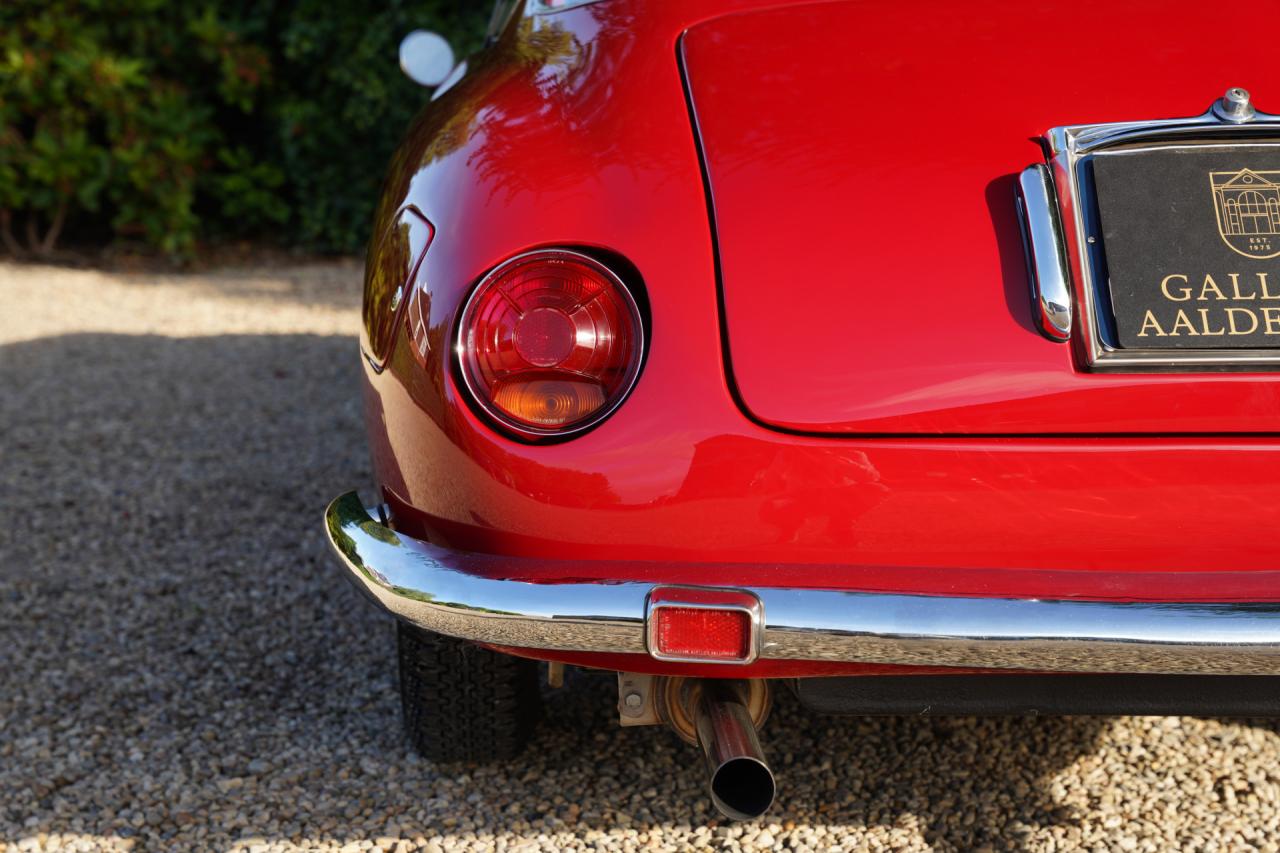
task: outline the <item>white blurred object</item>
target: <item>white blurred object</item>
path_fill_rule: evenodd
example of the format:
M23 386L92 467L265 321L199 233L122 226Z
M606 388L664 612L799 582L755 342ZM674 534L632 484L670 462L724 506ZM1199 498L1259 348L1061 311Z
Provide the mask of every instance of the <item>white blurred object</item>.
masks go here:
M445 38L434 32L423 30L415 30L406 35L400 44L399 59L401 68L408 77L419 84L428 87L438 86L448 77L455 65L454 55L451 47Z

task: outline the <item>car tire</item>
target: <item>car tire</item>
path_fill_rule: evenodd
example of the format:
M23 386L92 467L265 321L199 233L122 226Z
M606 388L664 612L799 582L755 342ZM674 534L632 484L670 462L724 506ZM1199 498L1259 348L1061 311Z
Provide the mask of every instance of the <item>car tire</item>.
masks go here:
M413 748L422 756L435 762L485 762L511 759L520 753L532 735L541 712L539 685L539 664L535 661L501 654L463 640L432 633L404 623L397 623L399 679L404 729Z

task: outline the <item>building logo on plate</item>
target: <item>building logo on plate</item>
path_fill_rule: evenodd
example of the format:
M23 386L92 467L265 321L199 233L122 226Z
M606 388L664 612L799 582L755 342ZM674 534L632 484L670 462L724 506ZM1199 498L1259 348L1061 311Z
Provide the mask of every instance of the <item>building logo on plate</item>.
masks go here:
M1257 171L1242 169L1235 172L1211 172L1210 177L1214 198L1219 233L1230 248L1241 255L1258 259L1272 258L1280 254L1280 171Z

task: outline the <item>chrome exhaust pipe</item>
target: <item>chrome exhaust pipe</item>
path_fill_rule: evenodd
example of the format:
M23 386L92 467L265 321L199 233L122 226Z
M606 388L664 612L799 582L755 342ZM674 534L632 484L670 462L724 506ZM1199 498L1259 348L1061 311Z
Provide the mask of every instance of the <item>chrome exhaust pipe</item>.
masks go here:
M746 704L745 685L741 682L723 679L706 679L701 682L695 717L697 738L705 754L709 776L709 787L713 803L722 814L733 820L751 820L764 814L773 803L776 787L773 774L766 761L760 746L756 729Z

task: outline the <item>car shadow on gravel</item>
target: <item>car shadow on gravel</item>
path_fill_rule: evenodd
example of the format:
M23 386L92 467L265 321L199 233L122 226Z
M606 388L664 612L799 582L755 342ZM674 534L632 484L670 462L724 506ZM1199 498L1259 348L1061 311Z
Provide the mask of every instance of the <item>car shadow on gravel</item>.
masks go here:
M677 846L731 844L744 829L718 820L706 799L700 754L664 730L617 727L614 681L603 673L573 673L567 688L546 691L548 715L528 753L505 767L436 767L414 757L400 734L391 626L334 571L321 533L320 512L329 497L370 481L359 407L357 345L349 337L308 335L141 336L77 334L0 346L0 392L5 433L0 467L0 702L0 843L52 836L153 849L229 848L281 842L345 844L369 839L444 840L481 845L514 835L548 842L649 833ZM810 716L783 691L763 739L779 780L780 801L764 823L820 849L827 827L890 827L944 849L1017 848L1033 833L1077 820L1050 777L1096 749L1107 719L827 718Z
M1096 750L1113 720L1103 717L833 717L809 713L786 689L779 689L761 740L778 780L778 800L761 823L781 826L781 834L808 838L807 828L842 827L847 841L848 829L879 827L908 831L905 840L917 835L937 850L1040 849L1046 831L1078 825L1085 815L1055 791L1053 776ZM719 818L708 802L701 752L679 741L674 734L656 728L616 729L616 682L604 674L578 673L578 683L548 696L549 714L533 749L540 774L598 774L597 783L575 786L575 807L568 812L590 828L605 832L620 825L644 830L652 826L712 824L711 837L736 838L743 828Z

